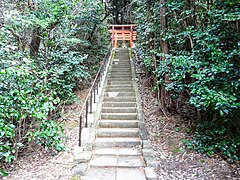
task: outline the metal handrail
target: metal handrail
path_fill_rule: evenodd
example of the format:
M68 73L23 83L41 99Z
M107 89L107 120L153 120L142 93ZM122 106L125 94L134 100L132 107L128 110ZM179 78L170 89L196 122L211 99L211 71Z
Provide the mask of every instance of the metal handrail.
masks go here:
M81 110L80 112L79 119L79 148L82 144L81 145L82 136L81 138L82 130L83 126L88 127L88 114L91 113L92 113L92 108L93 102L96 103L96 95L100 94L99 93L99 89L101 86L101 85L100 81L102 80L102 76L105 70L106 66L108 62L109 56L110 58L112 48L112 44L110 44L108 48L107 54L105 56L104 60L99 69L97 73L90 89L85 100ZM85 122L84 119L84 115L83 113L85 109Z

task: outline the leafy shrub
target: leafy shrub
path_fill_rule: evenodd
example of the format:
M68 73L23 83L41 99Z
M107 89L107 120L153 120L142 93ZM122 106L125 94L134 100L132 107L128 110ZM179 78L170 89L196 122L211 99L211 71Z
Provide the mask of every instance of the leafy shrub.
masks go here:
M87 67L84 66L84 61L87 57L86 55L84 56L77 52L72 51L68 52L67 51L63 49L58 49L60 50L56 50L51 58L51 63L50 61L47 73L47 85L49 89L55 89L57 97L58 97L63 100L71 101L75 98L74 91L80 83L84 84L85 80L86 82L90 76L90 75L87 71Z
M58 127L52 120L50 126L45 126L49 118L48 116L52 111L56 109L56 106L60 101L59 97L56 96L56 91L54 90L49 91L47 86L44 83L41 78L37 78L42 76L42 72L38 72L34 71L31 67L31 60L28 63L20 65L21 66L11 67L1 70L0 83L0 105L1 135L1 139L3 139L1 146L1 154L0 159L1 161L10 162L14 159L14 156L17 152L18 148L22 146L27 140L35 140L36 135L40 141L45 136L38 136L38 131L42 131L42 135L52 133L54 125L58 133L56 133L51 137L50 135L49 141L43 141L46 143L41 143L49 147L55 146L60 146L61 141L51 141L50 138L55 138L54 136L61 135L62 131L61 127ZM34 133L29 133L29 131L34 131Z
M240 57L239 48L239 42L240 32L238 27L240 14L239 2L231 0L226 1L210 2L187 1L171 0L166 3L137 1L136 17L140 25L138 27L139 53L143 63L149 72L152 72L157 78L156 86L165 87L171 94L176 103L181 100L183 93L196 110L196 114L198 119L196 126L200 127L205 126L204 130L197 128L193 145L198 151L220 153L227 157L238 161L239 155L239 143L238 128L231 122L240 123L238 118L240 106L240 88L239 61ZM165 16L167 19L166 29L159 28L160 20L164 18L156 11L156 7L165 7L166 11ZM161 40L167 42L169 46L169 54L162 54L162 50L159 44ZM166 81L166 76L171 78ZM154 61L156 65L154 69Z
M0 175L8 175L4 170L4 164L9 163L16 159L18 151L22 150L27 143L31 141L42 145L47 149L55 150L59 151L64 149L63 123L57 121L63 104L70 103L74 100L75 96L74 92L79 86L83 86L89 83L91 77L98 68L100 59L104 57L106 49L108 32L104 22L101 21L104 15L104 9L101 2L84 2L60 0L61 1L38 0L30 7L21 1L17 2L16 7L20 15L10 17L5 24L1 27L0 36L0 139ZM40 43L35 57L30 58L31 44L27 43L35 38L39 38Z
M195 150L201 153L206 153L209 155L215 154L219 154L226 158L230 161L239 161L240 159L240 141L239 128L235 126L239 126L239 122L235 122L227 121L226 120L222 122L206 122L199 124L194 133L194 135L193 140L188 141L190 140L185 141L186 146L191 149Z

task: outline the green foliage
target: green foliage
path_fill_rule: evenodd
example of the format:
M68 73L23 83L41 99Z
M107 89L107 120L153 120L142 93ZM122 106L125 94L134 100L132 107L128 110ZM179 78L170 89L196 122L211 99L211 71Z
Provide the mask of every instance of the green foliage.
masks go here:
M13 16L9 18L1 29L0 34L0 140L0 175L7 176L6 172L2 170L4 168L4 164L9 163L16 159L18 151L21 151L28 142L32 142L43 145L46 149L59 151L64 150L64 143L63 124L57 120L60 115L62 105L72 102L75 98L74 92L80 86L85 87L90 80L91 76L98 70L99 62L104 57L108 41L107 36L108 36L107 27L103 21L104 13L104 9L101 3L93 1L81 2L74 0L67 1L65 0L56 1L44 0L37 0L31 7L27 7L25 3L19 2L17 5L22 8L18 16ZM29 56L29 43L32 38L32 33L37 30L39 31L40 45L37 59L31 59Z
M156 41L156 37L160 37L160 32L159 30L160 26L160 22L158 17L159 13L159 2L155 2L137 1L137 4L135 8L135 14L138 26L137 27L138 38L137 45L138 49L138 54L143 61L143 63L145 66L147 71L150 72L154 71L154 67L153 58L155 54L155 52L159 52L159 49L160 45L159 41Z
M226 1L208 2L171 0L161 6L158 2L143 1L137 1L136 15L138 24L138 38L139 54L142 61L148 71L152 72L156 75L158 80L155 86L163 86L170 92L176 104L185 93L189 101L201 115L201 121L198 121L198 126L209 127L202 130L196 129L195 138L192 143L197 151L220 153L225 157L239 160L239 141L240 137L236 135L239 131L239 126L232 126L232 122L239 123L238 113L240 108L240 80L239 70L240 66L239 62L240 56L239 50L240 44L240 33L239 26L240 14L239 1L230 0ZM167 28L162 30L159 26L161 18L159 11L160 7L166 7ZM170 48L170 54L161 54L162 50L160 44L160 39L168 43ZM165 83L164 76L170 77L170 82ZM154 68L154 61L156 58L156 68ZM228 135L231 130L234 135ZM223 127L221 126L223 120L225 122ZM210 123L213 119L215 123ZM224 133L220 132L224 129Z
M1 70L0 83L0 100L1 104L0 117L1 140L0 149L0 161L10 162L15 159L15 155L19 147L21 147L27 141L38 139L43 144L47 147L60 147L62 142L60 137L64 130L53 121L50 119L48 124L49 114L56 109L57 104L60 102L60 98L56 96L56 92L53 88L50 91L41 78L44 76L43 72L39 72L35 71L31 60L27 63L25 63L20 66L11 67ZM38 137L38 129L42 133ZM49 132L53 136L48 136ZM47 141L42 141L42 139L47 139ZM29 131L34 131L34 133L30 133ZM47 134L48 138L45 137Z
M191 26L179 29L178 32L170 32L175 30L170 30L165 37L165 40L170 42L172 45L171 54L165 58L169 59L165 62L161 62L160 65L156 71L161 83L161 77L166 74L171 76L171 83L165 86L174 93L180 93L185 90L190 91L190 101L198 110L202 110L212 114L216 113L221 115L235 113L240 106L239 99L240 95L239 90L240 85L239 80L239 70L240 68L238 60L240 58L239 49L239 40L240 33L235 31L235 21L226 20L225 17L227 13L228 9L221 10L216 7L213 7L212 11L203 11L198 15L200 20L204 15L207 16L209 23L205 23L204 30L196 21L197 27ZM188 14L187 10L182 12L179 18L175 19L179 23L184 20L185 13ZM177 11L173 8L173 4L169 3L170 12L177 13L179 4L176 7ZM196 4L199 9L203 5ZM195 12L191 12L192 17ZM236 10L235 14L240 11ZM188 45L192 47L185 47Z
M227 121L226 120L222 122L205 122L200 124L196 129L193 140L190 141L188 140L185 141L186 146L191 149L195 150L201 153L207 153L209 156L215 153L216 154L220 154L225 158L226 158L231 161L239 161L239 155L240 137L234 126L238 125L239 126L240 125L235 122Z

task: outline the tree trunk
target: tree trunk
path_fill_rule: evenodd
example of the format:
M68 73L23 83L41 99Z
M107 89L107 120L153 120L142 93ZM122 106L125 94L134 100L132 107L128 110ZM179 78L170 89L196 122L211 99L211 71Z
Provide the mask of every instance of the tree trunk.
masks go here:
M160 22L161 32L165 33L165 32L167 29L167 24L166 11L166 7L165 9L164 4L168 1L166 0L160 0L160 2L162 5L160 9ZM171 104L171 100L170 95L166 90L164 85L162 85L161 90L161 97L160 101L162 106L165 108L170 106ZM161 38L160 40L161 48L161 53L165 54L169 54L169 43L165 41ZM165 84L169 83L170 81L170 77L168 76L163 76ZM165 57L162 57L161 60L164 61L165 61Z
M36 28L33 30L32 37L30 44L30 57L36 59L38 58L38 54L41 40L41 36L39 35L41 35L40 28Z

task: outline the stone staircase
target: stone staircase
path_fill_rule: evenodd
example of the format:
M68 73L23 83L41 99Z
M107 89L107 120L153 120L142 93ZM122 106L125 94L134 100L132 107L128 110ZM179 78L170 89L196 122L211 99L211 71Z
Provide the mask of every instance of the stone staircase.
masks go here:
M149 169L145 168L149 165L144 158L142 147L141 131L139 127L139 121L137 107L136 91L134 87L133 71L129 57L128 49L117 49L115 55L115 56L110 65L105 89L103 93L103 99L100 117L97 123L95 140L93 144L93 150L90 162L89 162L86 176L82 179L89 180L143 180L147 179L152 180L156 178L153 168Z

